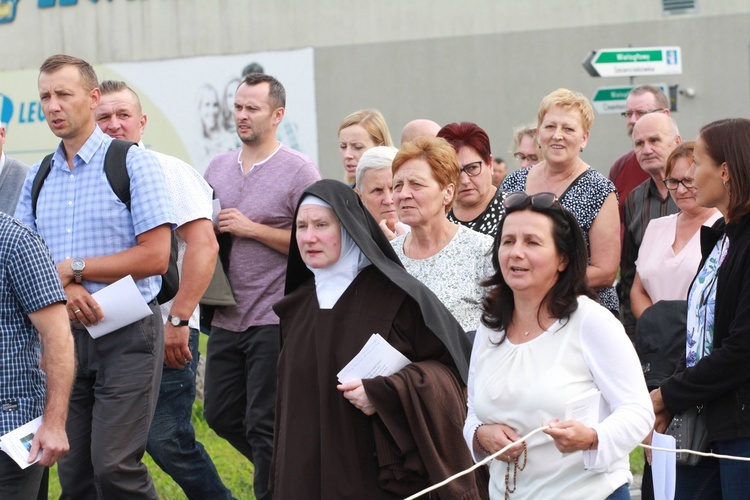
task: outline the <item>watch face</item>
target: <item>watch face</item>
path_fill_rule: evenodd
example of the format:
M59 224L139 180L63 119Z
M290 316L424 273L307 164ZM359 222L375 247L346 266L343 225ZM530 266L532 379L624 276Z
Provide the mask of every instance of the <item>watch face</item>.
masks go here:
M72 270L75 271L82 271L85 267L85 262L81 259L77 258L72 261L71 266Z
M175 326L179 326L181 322L180 318L176 317L173 316L171 319L171 323Z

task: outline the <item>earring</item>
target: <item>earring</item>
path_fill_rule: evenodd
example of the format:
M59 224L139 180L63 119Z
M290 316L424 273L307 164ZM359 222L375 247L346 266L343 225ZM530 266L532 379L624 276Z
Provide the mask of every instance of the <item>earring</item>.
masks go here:
M583 152L584 151L584 147L580 147L580 152Z
M730 189L729 182L724 182L723 184L726 190L729 191Z

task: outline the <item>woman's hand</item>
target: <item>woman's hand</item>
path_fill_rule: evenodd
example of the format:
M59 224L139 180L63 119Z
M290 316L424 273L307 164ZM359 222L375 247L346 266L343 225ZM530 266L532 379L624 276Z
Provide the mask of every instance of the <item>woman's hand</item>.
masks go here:
M660 387L650 392L650 395L653 407L654 413L657 414L665 410L663 399L661 394Z
M475 432L475 440L481 447L476 450L483 453L489 452L490 455L505 447L521 438L514 429L504 424L485 424L479 426ZM523 443L520 443L510 448L504 453L497 457L498 460L509 462L513 460L523 452Z
M370 416L376 413L374 406L371 403L367 395L360 379L357 380L337 385L337 389L343 392L343 396L352 404L360 410L366 415Z
M558 450L564 453L568 453L576 451L585 450L596 449L598 442L598 437L595 430L575 420L569 420L561 422L557 417L547 424L543 421L542 425L550 425L544 432L552 437Z

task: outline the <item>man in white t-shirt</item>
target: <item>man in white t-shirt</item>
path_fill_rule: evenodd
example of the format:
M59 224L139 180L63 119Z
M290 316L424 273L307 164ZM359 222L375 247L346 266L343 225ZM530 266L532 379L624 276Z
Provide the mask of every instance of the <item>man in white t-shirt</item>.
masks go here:
M177 225L179 289L173 300L160 305L164 327L165 348L163 373L155 415L149 432L147 450L157 464L177 482L189 498L232 499L231 492L224 486L212 461L202 445L196 441L191 419L195 392L195 379L198 362L199 318L198 303L212 278L218 251L218 245L212 226L212 190L199 173L188 164L174 157L152 151L159 161L164 171L168 195L172 203ZM99 84L102 95L95 113L98 126L109 136L140 143L147 121L137 94L123 82L107 80Z

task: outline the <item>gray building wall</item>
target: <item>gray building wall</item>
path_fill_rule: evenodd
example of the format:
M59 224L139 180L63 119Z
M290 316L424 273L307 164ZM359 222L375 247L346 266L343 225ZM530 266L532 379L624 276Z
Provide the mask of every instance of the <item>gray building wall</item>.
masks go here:
M659 0L626 1L480 0L473 2L418 0L407 1L321 0L305 2L286 0L147 0L79 1L78 5L40 9L33 0L19 2L15 21L0 25L0 43L6 48L0 61L0 86L4 71L37 67L49 55L62 52L77 55L94 64L314 47L318 117L316 124L299 124L318 127L320 163L324 176L341 179L343 172L337 153L336 131L341 118L358 108L377 107L384 113L397 143L402 125L411 119L425 116L441 123L470 120L488 130L495 154L506 156L512 127L535 119L538 103L547 92L566 86L592 97L597 87L629 83L627 78L591 78L580 63L592 49L676 45L682 48L684 74L667 77L637 77L635 83L667 83L695 89L695 98L680 97L675 117L685 138L693 138L702 124L721 117L750 115L750 3L745 0L698 1L695 14L664 16ZM605 173L614 159L630 148L622 118L616 115L597 115L584 160Z

